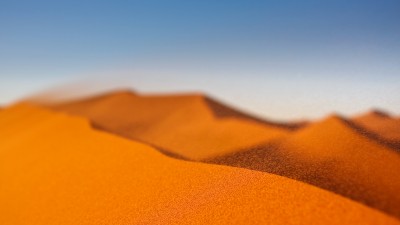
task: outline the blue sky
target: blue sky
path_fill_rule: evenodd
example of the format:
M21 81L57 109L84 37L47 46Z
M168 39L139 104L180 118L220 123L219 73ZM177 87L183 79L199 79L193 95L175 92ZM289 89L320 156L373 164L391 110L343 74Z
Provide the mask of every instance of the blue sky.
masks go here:
M206 1L177 0L115 1L6 1L0 0L0 104L11 103L24 96L64 84L86 86L99 90L120 87L131 87L142 92L161 92L202 91L255 114L278 119L303 118L317 118L334 111L346 114L358 113L373 107L379 107L395 113L400 113L400 2L396 0L364 1L346 0L328 1L316 0L236 1L232 0Z

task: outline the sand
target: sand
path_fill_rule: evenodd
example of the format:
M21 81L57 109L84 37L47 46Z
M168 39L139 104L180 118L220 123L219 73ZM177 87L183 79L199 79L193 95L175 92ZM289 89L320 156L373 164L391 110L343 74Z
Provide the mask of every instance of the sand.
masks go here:
M397 177L400 170L400 155L395 151L365 136L350 122L338 116L331 116L321 121L313 124L283 139L262 145L230 155L209 159L208 162L246 168L278 174L308 183L347 197L400 218L400 181Z
M240 112L201 94L173 95L157 95L145 96L130 92L122 91L91 98L50 106L53 109L88 118L96 128L151 145L164 154L177 158L246 168L276 174L314 185L341 195L400 218L400 180L395 178L400 171L400 157L394 145L398 132L396 120L380 113L375 112L349 120L337 115L333 115L321 121L308 124L278 123L263 121Z
M85 117L90 119L96 127L128 138L150 144L170 155L192 160L201 160L226 154L270 140L283 136L300 126L296 124L282 124L259 120L224 105L212 99L201 94L173 95L157 95L143 96L127 91L122 91L84 100L51 106L58 110Z
M377 110L373 110L373 111L353 117L352 120L354 122L368 131L376 135L380 138L385 142L400 151L400 118L393 117L386 113Z
M45 109L27 104L19 104L0 112L0 204L0 223L4 225L33 224L271 224L400 224L398 220L356 202L307 184L275 175L237 168L183 161L165 156L150 146L93 129L88 120L49 111Z

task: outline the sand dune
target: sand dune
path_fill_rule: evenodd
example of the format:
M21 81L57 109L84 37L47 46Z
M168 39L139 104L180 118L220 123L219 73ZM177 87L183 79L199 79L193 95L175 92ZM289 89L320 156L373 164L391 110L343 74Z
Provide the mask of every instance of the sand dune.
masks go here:
M400 217L400 181L397 177L400 170L400 155L394 151L365 136L356 129L352 123L338 116L332 116L324 120L311 125L283 139L256 147L250 150L211 159L207 162L247 168L274 173L309 183L345 196L398 217Z
M152 145L165 154L179 158L246 168L277 174L308 183L342 195L400 218L400 198L397 193L400 189L400 180L396 179L396 175L400 170L400 156L392 150L393 146L387 139L389 133L393 136L397 134L393 124L394 119L382 119L383 115L375 115L348 120L335 115L310 125L298 124L282 124L263 121L239 112L200 94L180 95L142 96L131 92L123 91L104 95L89 99L51 106L51 108L86 117L97 128ZM373 121L381 134L386 134L385 138L363 127ZM385 130L389 126L393 130Z
M353 121L364 128L368 131L372 132L377 135L390 145L399 150L400 150L400 118L396 118L392 117L388 114L378 110L374 110L372 111L352 118Z
M131 92L121 91L85 100L52 106L55 109L89 118L96 127L127 137L134 140L138 140L152 145L176 156L193 160L198 160L234 152L239 149L246 148L285 135L300 126L302 124L280 124L260 120L225 106L212 99L200 94L176 95L142 96Z
M21 104L0 112L0 202L0 223L4 225L33 224L228 224L317 224L400 224L398 220L350 200L315 187L279 176L236 168L181 161L164 156L152 148L140 143L120 138L114 135L93 130L85 119L52 112L26 104Z

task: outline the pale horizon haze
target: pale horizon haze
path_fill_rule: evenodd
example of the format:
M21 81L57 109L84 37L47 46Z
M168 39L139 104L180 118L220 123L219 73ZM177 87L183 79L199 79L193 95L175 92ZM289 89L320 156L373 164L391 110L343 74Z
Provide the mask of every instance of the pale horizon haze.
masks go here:
M42 1L0 1L0 107L33 96L62 97L62 95L89 95L104 91L130 88L144 94L163 93L202 92L235 107L258 116L277 120L318 119L335 112L350 116L377 108L399 116L400 109L400 2L395 0L303 1L286 0L280 1L156 1Z

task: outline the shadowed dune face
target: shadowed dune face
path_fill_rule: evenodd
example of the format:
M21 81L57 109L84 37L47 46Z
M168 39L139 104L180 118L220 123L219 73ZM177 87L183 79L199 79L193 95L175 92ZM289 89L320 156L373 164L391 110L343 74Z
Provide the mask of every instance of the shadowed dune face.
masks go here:
M396 148L400 150L400 118L394 118L387 114L380 111L375 110L370 112L353 118L352 121L359 125L365 129L375 134Z
M207 162L246 168L277 174L305 182L334 192L350 198L398 217L400 217L400 199L399 195L400 181L397 177L400 170L400 157L398 153L365 136L356 129L347 120L334 116L323 121L316 123L285 138L263 145L228 155L207 160Z
M300 125L292 124L280 124L259 120L222 105L200 94L194 95L159 96L141 96L126 92L120 92L86 100L51 106L54 109L89 118L95 126L131 139L138 140L157 146L172 154L179 155L190 160L199 160L229 153L286 135Z
M49 111L28 105L21 104L0 112L0 134L2 138L0 142L0 222L5 225L32 224L196 224L247 224L251 223L272 224L400 224L398 220L345 198L306 184L275 175L234 168L176 160L162 155L152 148L142 144L92 129L87 120Z
M233 109L222 104L216 101L211 98L204 96L204 100L209 108L216 118L237 118L244 119L252 121L257 122L264 125L273 127L282 128L289 130L295 130L303 127L307 125L309 123L305 121L301 122L283 123L281 123L273 122L260 119L241 112Z

